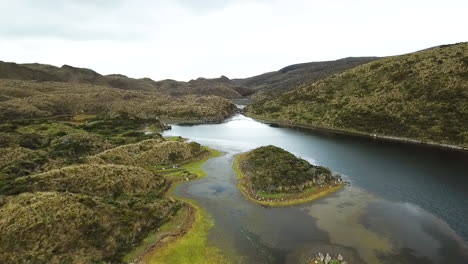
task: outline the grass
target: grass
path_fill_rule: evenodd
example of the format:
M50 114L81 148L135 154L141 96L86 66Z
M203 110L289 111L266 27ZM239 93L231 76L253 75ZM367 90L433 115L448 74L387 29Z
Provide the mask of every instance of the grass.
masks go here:
M169 232L181 223L183 211L195 207L187 203L176 201L167 193L172 184L186 178L178 177L169 182L156 168L178 164L179 168L165 171L165 173L188 172L194 179L207 176L201 167L205 161L212 157L219 156L220 152L203 147L194 142L186 143L181 140L165 140L158 134L141 136L141 129L157 123L151 121L131 119L101 119L90 116L78 116L77 120L87 120L87 122L74 122L54 120L25 120L13 121L0 125L0 196L0 219L0 229L4 231L0 237L0 263L23 263L27 262L42 263L121 263L126 253L133 251L125 259L131 259L159 239L158 235ZM204 211L197 213L196 226L193 236L204 236L213 223ZM122 159L120 165L112 160L89 160L95 156L107 151ZM214 259L216 248L206 252L208 259ZM143 154L133 161L130 157L136 153ZM123 141L116 143L110 139L120 137ZM196 244L202 249L206 244ZM137 245L141 246L132 251Z
M76 115L71 119L72 122L81 124L87 122L85 121L91 120L96 118L96 115L80 114Z
M161 239L164 234L175 233L179 231L179 229L187 219L189 215L189 207L184 207L179 209L177 213L171 218L171 220L161 226L156 230L154 230L144 239L140 245L123 257L123 262L127 263L131 263L140 256L144 256L148 249L154 245Z
M199 179L206 176L206 172L202 168L203 164L208 160L212 158L218 157L222 155L222 153L216 150L206 147L202 147L209 153L205 155L200 159L196 160L192 160L192 161L182 165L177 168L172 168L161 170L163 169L156 169L155 171L166 176L168 178L177 181L184 180L187 175L195 175L195 178Z
M237 186L240 191L248 200L258 204L267 206L276 207L281 207L295 205L313 201L322 197L340 190L345 184L336 185L338 186L319 188L313 187L309 188L304 191L300 193L276 193L256 192L257 195L270 200L258 200L251 196L245 184L248 179L246 177L244 173L240 167L240 163L245 159L247 153L243 153L238 155L234 158L233 167L234 171L239 181Z
M206 177L206 173L202 168L203 164L209 159L220 156L222 153L216 150L205 147L209 154L198 160L183 165L177 169L172 169L164 170L165 176L173 176L176 182L172 186L166 196L173 197L184 202L194 209L194 221L191 228L185 235L166 245L144 256L143 262L153 264L161 263L182 264L190 264L229 263L228 258L221 253L220 250L215 247L208 246L207 241L208 232L214 224L214 222L210 215L193 201L189 199L185 199L173 196L173 190L181 183L183 179L177 179L174 175L181 171L186 171L191 174L196 175L196 179L200 179ZM146 247L151 244L150 241L156 242L154 233L147 238L145 243ZM167 224L164 228L169 231L174 229L173 224Z
M468 63L468 43L460 43L455 45L430 49L404 55L383 58L357 67L319 81L297 86L293 90L274 96L259 99L244 109L249 116L265 120L271 120L278 123L367 135L373 135L377 137L434 144L455 146L468 148L468 123L466 122L468 105L468 93L466 88Z
M11 120L41 118L50 118L56 116L64 116L80 114L80 116L95 115L113 118L118 117L124 118L129 117L150 120L163 119L171 119L189 121L217 121L222 120L236 111L235 105L227 99L215 96L182 95L177 97L152 90L153 91L141 91L117 89L112 87L93 85L81 83L55 82L40 82L29 80L0 79L0 96L0 120Z
M174 264L215 264L230 263L227 257L223 255L221 251L215 247L209 246L207 242L207 236L208 232L214 224L213 220L206 211L197 205L192 200L178 198L181 200L189 204L195 209L195 217L192 229L182 237L171 243L149 254L143 259L144 263L155 264L165 264L169 263Z
M168 136L163 138L166 140L171 141L173 141L184 142L188 140L188 139L178 136Z

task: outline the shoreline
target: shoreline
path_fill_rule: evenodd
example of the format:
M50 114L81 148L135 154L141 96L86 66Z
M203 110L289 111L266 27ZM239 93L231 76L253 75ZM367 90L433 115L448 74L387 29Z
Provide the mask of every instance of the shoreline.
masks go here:
M246 177L243 172L239 165L243 158L244 153L240 153L234 157L233 168L235 172L236 176L238 180L237 188L247 200L263 206L278 207L283 207L301 204L313 201L326 196L330 194L334 193L342 189L346 184L344 183L338 185L321 188L317 190L310 194L306 192L302 192L297 194L292 194L292 198L265 198L265 200L259 200L254 198L249 191L243 184L245 177Z
M237 108L232 112L225 116L220 118L210 119L197 119L191 120L185 119L163 118L159 119L162 123L172 125L190 126L193 125L214 124L220 124L226 122L226 120L236 115L237 114L242 114L242 109L238 108Z
M337 134L356 136L373 139L379 139L387 141L397 142L410 144L414 144L432 147L457 151L468 152L468 147L447 144L434 142L427 142L409 138L381 135L362 132L345 130L346 129L337 129L314 126L301 124L296 124L274 119L265 119L243 112L244 115L264 124L275 125L279 127L292 128L297 128L310 130L315 131L319 131Z
M201 157L197 160L182 165L181 168L191 172L192 174L196 174L196 177L191 179L181 178L177 180L171 179L173 181L170 188L166 192L165 196L170 199L174 199L183 202L186 207L178 210L187 210L186 215L182 221L175 223L178 227L160 236L158 240L148 245L144 245L144 242L133 249L133 253L139 250L142 252L136 254L129 263L152 263L153 258L157 258L158 253L174 246L177 242L182 240L197 232L200 232L200 227L204 232L204 228L211 227L211 218L207 213L192 200L179 197L174 194L174 190L181 184L185 182L198 180L206 177L206 172L200 168L205 162L212 158L218 157L223 153L204 146L210 153ZM154 230L147 235L148 240L149 238L155 235ZM165 224L175 224L170 221Z

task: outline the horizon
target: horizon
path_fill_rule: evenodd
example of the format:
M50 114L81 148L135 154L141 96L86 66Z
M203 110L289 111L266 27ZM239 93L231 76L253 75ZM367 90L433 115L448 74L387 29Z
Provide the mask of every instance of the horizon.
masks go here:
M4 28L0 28L0 59L6 62L47 64L59 67L63 65L91 69L103 75L121 74L134 78L169 79L184 81L200 78L218 78L223 75L231 79L245 78L280 69L289 65L311 62L331 61L349 57L383 57L405 54L437 46L467 41L460 35L467 21L462 12L468 8L468 3L452 0L442 6L436 1L374 1L360 0L350 4L344 0L321 3L312 3L304 0L206 1L196 4L186 0L149 2L141 0L135 1L64 1L51 0L38 3L31 0L23 0L12 3L0 0L0 8L10 11L0 18ZM18 16L24 17L21 21L15 21Z

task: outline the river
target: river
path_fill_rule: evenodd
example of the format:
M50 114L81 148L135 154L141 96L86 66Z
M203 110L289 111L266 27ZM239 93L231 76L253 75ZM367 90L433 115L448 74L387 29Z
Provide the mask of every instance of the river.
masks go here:
M240 263L298 263L319 252L335 254L341 253L349 263L430 263L468 264L468 184L467 175L468 153L425 146L299 129L273 127L241 115L237 115L220 124L186 126L173 125L172 130L164 132L164 136L181 136L224 152L223 156L209 160L204 166L207 176L201 180L180 185L175 191L176 195L194 200L209 212L216 222L209 234L208 241ZM274 145L285 149L314 164L325 166L342 175L351 185L336 193L310 203L284 208L268 208L248 202L236 188L237 181L232 168L233 156L263 145Z

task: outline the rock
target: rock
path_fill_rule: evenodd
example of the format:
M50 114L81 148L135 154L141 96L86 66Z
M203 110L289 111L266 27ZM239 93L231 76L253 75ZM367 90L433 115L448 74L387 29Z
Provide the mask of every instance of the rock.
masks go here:
M318 258L320 262L323 262L324 260L324 255L323 254L319 252L318 254Z

